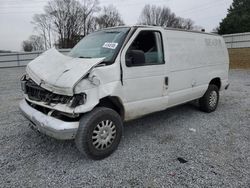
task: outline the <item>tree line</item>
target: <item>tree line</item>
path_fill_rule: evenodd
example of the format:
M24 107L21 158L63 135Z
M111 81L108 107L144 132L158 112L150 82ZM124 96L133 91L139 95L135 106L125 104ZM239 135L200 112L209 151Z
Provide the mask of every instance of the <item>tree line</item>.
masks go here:
M100 7L98 0L50 0L44 8L44 13L40 14L35 14L32 21L37 35L30 36L28 40L23 41L22 46L24 51L31 51L48 49L55 45L58 48L71 48L82 38L95 30L104 28L124 25L124 22L118 10L112 5ZM176 16L168 7L151 5L145 5L136 24L147 25L153 25L178 28L190 30L197 29L201 29L196 27L191 19L186 19Z
M233 2L231 6L229 7L227 15L220 23L216 30L219 34L230 34L237 33L250 32L250 0L233 0Z
M124 22L118 10L112 5L100 7L98 0L50 0L44 8L44 14L35 14L32 22L37 33L37 35L30 36L28 40L23 41L22 46L24 51L31 51L48 49L55 45L58 48L71 48L82 38L95 30L104 28L124 25ZM145 5L136 24L147 25L153 25L157 26L179 28L189 30L201 30L202 28L194 25L194 23L191 19L187 19L176 16L168 7L151 5ZM221 21L219 25L214 31L220 34L227 34L245 32L250 32L250 0L234 0L228 11L227 16Z

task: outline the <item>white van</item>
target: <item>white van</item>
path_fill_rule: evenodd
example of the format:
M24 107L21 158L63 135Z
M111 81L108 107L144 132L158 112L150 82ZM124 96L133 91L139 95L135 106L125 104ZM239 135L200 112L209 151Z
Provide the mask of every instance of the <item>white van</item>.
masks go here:
M66 57L55 49L50 49L28 64L26 70L27 74L22 77L21 84L25 98L20 104L20 108L24 115L32 122L31 126L38 131L58 139L75 139L78 150L92 159L101 159L108 156L118 147L123 131L123 121L134 119L153 112L160 111L179 104L198 99L202 111L212 112L216 109L219 99L219 91L229 88L228 77L229 63L228 52L222 37L213 34L147 26L135 26L131 27L120 27L110 28L95 32L83 38L71 51Z

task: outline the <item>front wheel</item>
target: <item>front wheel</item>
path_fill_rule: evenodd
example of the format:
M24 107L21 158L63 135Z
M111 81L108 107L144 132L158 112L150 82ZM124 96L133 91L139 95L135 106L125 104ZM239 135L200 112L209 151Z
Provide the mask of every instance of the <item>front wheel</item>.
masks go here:
M118 113L111 109L103 107L97 107L90 112L84 115L80 120L79 127L75 139L76 145L79 151L88 157L97 160L102 159L108 156L114 152L117 148L121 139L123 130L123 124L121 118Z
M205 112L209 113L215 111L218 105L219 99L219 90L217 86L215 85L209 85L209 86L206 92L203 96L203 97L199 99L199 101L200 109Z

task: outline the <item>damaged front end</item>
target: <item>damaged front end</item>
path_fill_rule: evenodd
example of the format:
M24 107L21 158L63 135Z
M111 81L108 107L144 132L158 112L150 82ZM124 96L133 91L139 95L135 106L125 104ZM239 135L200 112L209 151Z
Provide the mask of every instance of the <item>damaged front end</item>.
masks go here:
M92 69L102 62L104 58L92 58L90 59L76 58L64 55L59 52L54 48L45 52L35 59L28 64L26 70L27 74L21 78L21 86L25 96L26 100L34 105L38 105L52 110L57 111L64 113L69 114L69 116L75 116L79 115L79 112L84 112L84 110L76 112L75 110L81 108L86 103L87 99L87 95L85 91L86 88L83 86L80 91L75 91L75 87L82 81L86 80ZM93 82L89 81L90 85Z
M29 75L24 75L21 79L21 87L24 93L25 97L20 103L20 109L23 114L31 123L29 124L31 128L37 131L57 139L63 140L74 139L79 125L79 115L74 113L69 113L52 109L58 105L64 105L68 106L72 108L78 105L86 103L86 95L83 95L81 102L78 96L70 96L58 94L53 93L43 88L35 83L32 79L27 76Z
M20 108L23 113L32 123L33 127L50 136L61 139L68 139L74 138L76 132L79 125L80 118L97 106L101 98L108 96L113 93L114 89L120 86L120 65L114 63L125 38L130 28L127 28L116 31L104 31L90 38L84 37L84 40L74 47L68 56L59 52L54 48L48 50L30 62L26 68L26 75L21 78L21 85L25 98L20 103ZM103 44L103 40L99 40L95 37L105 38L105 41L107 37L116 39ZM110 74L113 70L114 74Z
M88 110L87 108L92 108L92 103L86 106L87 100L87 89L86 85L93 83L87 79L92 69L100 63L102 62L103 58L83 59L66 56L60 53L55 49L50 49L38 57L28 64L26 70L27 74L21 78L21 87L24 93L25 98L21 101L19 106L21 111L28 120L29 118L31 127L38 131L58 139L74 139L78 128L80 115ZM75 92L75 88L79 83L84 81L85 85L81 85L81 89Z
M85 103L87 99L87 95L85 93L75 94L72 96L63 95L54 93L43 88L37 84L31 79L26 75L24 75L21 79L21 87L24 93L30 100L38 102L42 102L46 105L50 105L63 104L67 105L69 107L74 108L80 105L86 104Z

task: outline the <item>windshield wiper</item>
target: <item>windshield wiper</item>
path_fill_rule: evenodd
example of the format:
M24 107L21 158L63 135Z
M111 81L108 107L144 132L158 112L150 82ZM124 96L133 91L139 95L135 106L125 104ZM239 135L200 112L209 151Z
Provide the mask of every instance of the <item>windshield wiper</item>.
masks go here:
M105 31L105 33L122 33L119 31Z
M77 58L91 58L93 57L81 56L79 57Z

